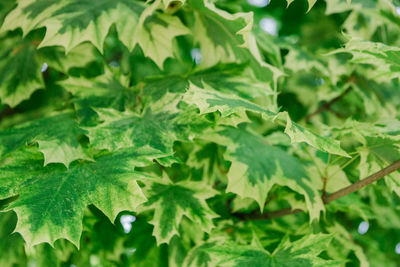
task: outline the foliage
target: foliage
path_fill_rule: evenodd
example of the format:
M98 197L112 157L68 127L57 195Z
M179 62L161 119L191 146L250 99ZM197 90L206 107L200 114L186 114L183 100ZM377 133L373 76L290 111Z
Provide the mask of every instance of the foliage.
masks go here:
M398 266L400 250L399 223L400 161L400 2L385 0L274 0L270 2L237 0L96 0L1 0L0 8L0 266ZM333 198L338 190L348 187L373 174L383 179L353 193ZM394 163L394 169L387 173L381 170Z

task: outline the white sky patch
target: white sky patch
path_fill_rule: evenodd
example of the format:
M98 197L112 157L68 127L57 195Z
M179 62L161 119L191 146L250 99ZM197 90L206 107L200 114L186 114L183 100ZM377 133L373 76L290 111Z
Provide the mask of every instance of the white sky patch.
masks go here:
M132 224L136 219L136 217L131 215L122 215L120 219L120 222L123 228L125 233L129 233L130 232L132 228Z
M322 78L316 78L315 82L317 86L318 85L322 85L325 84L325 80Z
M119 68L119 63L116 61L111 61L109 64L109 66L117 68L118 66Z
M48 68L48 64L45 62L44 62L41 67L41 71L42 73L46 71Z
M269 0L248 0L248 3L251 5L258 7L264 7L268 5L269 4Z
M400 242L396 244L395 249L395 253L400 255Z
M127 249L126 252L128 255L131 255L136 252L136 248L129 248L131 249Z
M398 6L396 6L395 10L398 15L400 15L400 7Z
M367 233L367 232L369 228L369 223L365 221L364 221L360 223L358 229L359 234L363 235L363 234Z
M261 19L259 24L262 29L263 30L268 33L272 35L277 35L278 29L278 25L276 20L272 18L265 18Z
M99 265L100 261L100 259L95 255L91 255L90 258L90 263L92 266Z
M202 54L199 48L193 48L190 53L191 53L192 60L197 64L195 65L199 65L202 61Z

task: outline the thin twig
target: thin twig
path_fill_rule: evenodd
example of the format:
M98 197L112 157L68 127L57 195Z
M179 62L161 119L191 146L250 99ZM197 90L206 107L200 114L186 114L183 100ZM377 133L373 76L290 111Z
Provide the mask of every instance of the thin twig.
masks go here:
M395 171L400 169L400 160L399 160L379 171L357 182L346 187L331 194L323 196L322 197L324 204L327 204L342 197L357 191L362 188L378 180ZM268 212L262 214L256 213L245 215L241 214L237 214L241 220L247 220L268 219L277 218L292 214L303 212L303 210L297 209L292 210L291 208L286 208L280 210Z
M324 104L318 108L318 109L311 113L306 116L305 120L308 121L314 116L319 114L327 110L331 110L331 106L340 100L345 96L351 91L353 87L351 86L339 95Z
M300 209L294 209L294 210L290 208L286 208L280 210L272 211L261 214L260 213L250 214L248 216L244 216L245 219L257 220L260 219L272 219L282 217L284 216L299 213L304 211Z
M318 109L311 113L306 116L305 121L308 122L312 117L321 113L327 110L331 111L335 113L336 112L331 109L331 106L340 100L350 92L353 88L352 86L349 86L347 89L338 96L337 96L324 104L318 108ZM350 83L351 84L356 82L356 75L353 73L347 78L346 83Z

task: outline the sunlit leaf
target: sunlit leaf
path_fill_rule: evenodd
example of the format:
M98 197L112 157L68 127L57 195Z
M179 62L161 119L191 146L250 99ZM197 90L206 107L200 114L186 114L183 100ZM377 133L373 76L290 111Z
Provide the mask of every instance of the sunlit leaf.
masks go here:
M103 211L112 222L121 210L133 210L146 199L135 180L142 176L134 171L135 167L150 164L152 157L163 156L151 149L135 150L122 150L117 153L97 157L95 162L75 163L68 169L59 164L53 164L43 168L43 159L40 153L30 150L22 150L12 154L2 161L0 176L0 198L5 199L14 196L19 197L6 208L10 210L14 210L18 216L16 231L22 234L27 244L31 246L43 242L53 243L60 238L66 238L78 246L82 230L82 219L84 210L88 204L93 204Z
M194 223L199 224L202 230L209 233L213 226L212 219L218 216L207 206L205 200L214 196L217 192L200 182L183 181L173 184L168 178L164 178L164 180L151 182L146 186L145 193L148 199L142 206L141 210L154 210L154 215L152 220L150 221L154 226L153 234L156 238L158 244L164 243L168 243L173 236L179 234L178 227L184 215Z

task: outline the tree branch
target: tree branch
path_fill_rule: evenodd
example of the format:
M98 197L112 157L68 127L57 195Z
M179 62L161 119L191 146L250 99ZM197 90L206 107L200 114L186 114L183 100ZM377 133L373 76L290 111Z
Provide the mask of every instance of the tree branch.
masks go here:
M296 214L304 211L300 209L294 209L294 210L290 208L286 208L280 210L272 211L260 214L261 213L255 213L247 215L242 215L241 218L243 220L255 220L268 219L272 219L282 217L287 215Z
M399 160L379 171L359 181L340 190L328 195L327 196L323 198L324 203L326 204L342 197L351 193L355 192L364 187L378 180L395 171L400 169L400 160Z
M327 204L342 197L357 191L362 188L378 180L395 171L400 169L400 160L399 160L379 171L359 181L344 188L333 193L328 195L322 196L323 203ZM303 212L303 210L297 209L292 210L291 208L286 208L284 209L268 212L262 214L258 213L254 213L246 215L237 213L238 217L242 220L247 220L270 219L277 218L292 214Z

